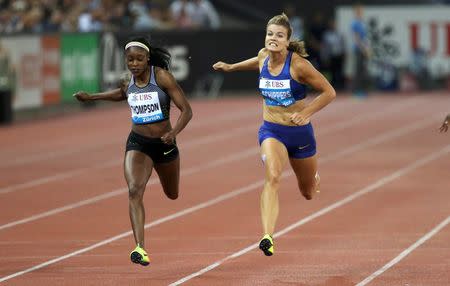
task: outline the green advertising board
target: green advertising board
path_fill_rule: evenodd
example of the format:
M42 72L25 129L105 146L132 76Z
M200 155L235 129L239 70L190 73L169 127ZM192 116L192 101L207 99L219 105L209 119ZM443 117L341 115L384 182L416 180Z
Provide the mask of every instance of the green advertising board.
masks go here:
M65 102L74 100L72 96L76 91L99 92L100 76L99 51L99 34L90 33L88 34L62 34L60 43L61 49L61 80L62 100Z

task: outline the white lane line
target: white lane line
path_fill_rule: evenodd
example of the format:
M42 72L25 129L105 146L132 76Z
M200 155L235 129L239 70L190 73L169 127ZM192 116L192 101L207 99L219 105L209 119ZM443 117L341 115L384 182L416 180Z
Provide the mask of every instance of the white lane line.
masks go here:
M215 198L183 210L171 215L167 216L145 225L145 229L158 225L164 222L170 221L193 212L216 204L254 190L263 186L264 181L263 179L255 182L249 185L219 196ZM0 282L5 281L24 274L40 269L47 266L69 258L89 251L132 234L132 231L128 231L85 248L80 249L78 250L51 260L1 278L0 277ZM325 156L319 161L323 162L335 160L339 157L333 156ZM367 146L367 143L372 140L370 138L369 140L354 146ZM293 172L284 172L283 177L291 176ZM257 244L250 246L248 251L257 246ZM229 259L239 256L238 254L234 254ZM344 149L342 155L343 156L347 154ZM352 198L356 195L354 194L348 197Z
M408 108L411 108L411 106L417 106L419 100L416 97L415 99L407 102L403 102L399 104L394 104L375 112L371 113L362 113L355 117L350 120L345 121L341 121L333 126L321 126L320 130L323 132L333 131L333 132L344 129L353 125L356 123L362 123L363 120L367 120L376 119L381 117L385 117L388 114L392 113L396 113Z
M119 139L121 140L109 141L105 143L97 144L92 145L81 148L72 148L64 150L57 151L55 150L47 152L42 152L38 154L34 155L28 155L24 157L15 157L12 161L4 160L0 163L0 167L8 167L26 164L41 161L45 161L56 158L60 157L67 156L93 150L105 148L107 146L109 146L123 142L124 139ZM219 114L219 115L208 118L201 121L196 121L192 122L189 126L189 130L195 129L210 125L214 125L220 123L237 120L249 117L254 117L261 112L259 109L249 110L244 111L228 112Z
M329 160L334 160L344 156L366 148L401 136L422 128L430 124L434 124L439 117L435 116L426 120L420 121L406 127L401 127L378 136L373 137L365 141L320 159L320 163ZM53 215L69 210L95 203L99 201L113 197L128 192L127 188L122 188L81 201L61 207L27 217L23 219L14 221L0 226L0 231L4 229L8 228L33 221ZM152 178L148 184L153 184L158 182L157 178ZM248 152L254 152L255 148L250 148L243 151L243 153ZM181 175L186 175L182 168ZM237 157L231 156L230 160ZM189 168L185 172L191 172ZM239 161L239 158L235 159ZM202 168L201 166L196 168ZM219 159L218 161L223 159Z
M167 216L145 225L145 229L150 228L186 215L199 210L219 203L239 195L250 191L262 186L264 180L261 180L252 184L229 193L224 194L213 199L175 213L171 215ZM87 252L91 250L126 237L132 235L132 231L128 231L118 235L102 241L90 246L53 259L35 266L12 274L4 277L0 278L0 282L4 282L13 278L42 268L80 254Z
M7 160L0 161L0 168L32 163L38 161L44 161L55 158L66 156L97 149L122 142L122 138L120 141L111 142L89 146L82 149L78 148L75 150L72 149L60 151L52 151L35 155L28 155L22 158L15 157L12 162ZM260 114L260 108L258 107L257 109L251 110L246 109L244 112L240 111L232 112L228 111L224 114L216 115L213 119L209 118L205 120L192 122L189 126L189 131L193 128L197 128L229 121L233 121L242 119ZM334 109L332 109L334 112L348 109L353 107L356 103L348 98L345 98L338 101L333 105ZM394 106L400 105L398 103L391 105ZM337 110L337 107L344 107L339 110ZM416 97L415 100L420 97ZM330 115L330 112L326 113Z
M388 263L373 273L362 281L355 286L363 286L368 284L374 279L399 262L405 257L436 234L450 223L450 216L449 216L429 232L418 240L408 248L402 252Z
M66 211L90 204L125 193L128 191L127 187L123 187L107 193L96 196L92 198L81 201L45 212L41 213L19 220L14 221L6 224L0 225L0 230L2 230L26 223L50 216ZM258 153L258 149L256 146L253 148L245 149L244 151L225 156L211 162L194 167L182 169L180 175L182 176L186 176L215 167L220 165L225 164L232 162L241 160L245 158ZM159 179L156 177L149 180L147 186L159 183Z
M406 166L396 171L390 175L384 177L347 197L336 202L304 218L274 234L274 237L279 237L299 227L344 205L362 196L372 192L389 183L400 177L405 175L414 170L450 152L450 145L447 145L446 147ZM170 284L169 286L174 286L182 284L190 280L214 269L218 267L227 261L243 255L254 249L258 248L258 243L255 243L220 260L208 266L177 281Z
M68 178L87 172L92 172L93 169L98 169L115 166L123 163L123 159L119 159L102 163L92 166L59 173L22 183L0 188L0 195L9 193L28 188L34 187L51 182ZM362 122L364 120L375 119L383 117L392 112L398 112L405 108L409 108L410 105L416 105L418 100L412 100L408 102L390 106L390 107L378 112L370 113L364 113L364 114L351 119L339 122L336 124L322 127L316 135L324 135L329 133L338 131ZM198 145L210 143L231 137L244 132L250 132L255 125L248 125L246 126L230 130L226 132L220 132L192 140L190 140L182 144L183 148L193 147Z
M119 159L116 159L101 163L93 166L80 168L75 170L65 172L61 172L58 174L45 177L25 182L19 184L11 185L7 187L0 188L0 195L6 194L24 189L41 185L47 183L72 177L81 174L85 172L93 172L94 169L99 169L103 168L112 167L123 163L123 158ZM220 132L212 134L184 142L180 148L180 149L196 147L205 144L211 143L229 138L241 134L246 133L257 128L257 124L250 125L242 126L241 127L228 130L225 132Z

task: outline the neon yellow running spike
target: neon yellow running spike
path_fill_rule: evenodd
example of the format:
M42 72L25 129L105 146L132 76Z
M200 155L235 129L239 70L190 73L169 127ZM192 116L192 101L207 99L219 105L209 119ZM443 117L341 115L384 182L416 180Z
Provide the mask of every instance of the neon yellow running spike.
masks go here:
M150 261L150 260L146 251L138 245L137 245L135 249L130 253L130 258L133 263L139 264L145 266L149 265Z
M259 244L259 248L263 251L266 256L272 256L274 252L274 245L272 236L271 236L268 234L266 234L261 240Z

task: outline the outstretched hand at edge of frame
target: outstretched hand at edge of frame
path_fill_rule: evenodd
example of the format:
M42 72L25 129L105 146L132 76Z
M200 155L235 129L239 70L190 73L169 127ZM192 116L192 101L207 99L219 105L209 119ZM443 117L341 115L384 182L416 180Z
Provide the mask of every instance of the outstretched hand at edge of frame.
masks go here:
M443 132L447 132L449 127L448 124L449 126L450 118L450 114L448 115L447 115L442 124L440 128L439 129L441 133Z
M230 64L225 63L225 62L220 61L218 62L217 62L212 66L214 70L219 71L228 72L230 69Z
M90 100L90 98L89 94L83 91L80 91L78 92L74 94L73 93L73 97L75 97L78 101L83 102Z

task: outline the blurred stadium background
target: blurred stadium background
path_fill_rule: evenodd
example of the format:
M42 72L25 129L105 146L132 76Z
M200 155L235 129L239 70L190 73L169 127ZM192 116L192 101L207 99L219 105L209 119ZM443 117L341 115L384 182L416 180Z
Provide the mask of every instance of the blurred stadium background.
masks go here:
M0 5L0 122L6 124L26 118L79 108L80 104L73 100L72 94L79 90L94 92L114 87L118 79L126 70L123 60L123 43L132 35L146 35L156 44L168 48L172 55L172 72L188 96L213 98L233 94L255 94L257 74L250 73L219 74L212 71L211 66L216 60L236 61L254 56L263 45L265 27L267 20L274 15L284 12L290 17L294 30L294 36L306 41L311 62L332 81L340 94L349 94L353 75L352 64L350 23L353 18L352 6L355 2L346 0L282 1L221 0L133 0L123 1L101 0L1 0ZM371 90L387 92L391 94L442 91L450 90L450 1L414 0L367 0L358 2L364 6L364 17L373 54L369 64Z

